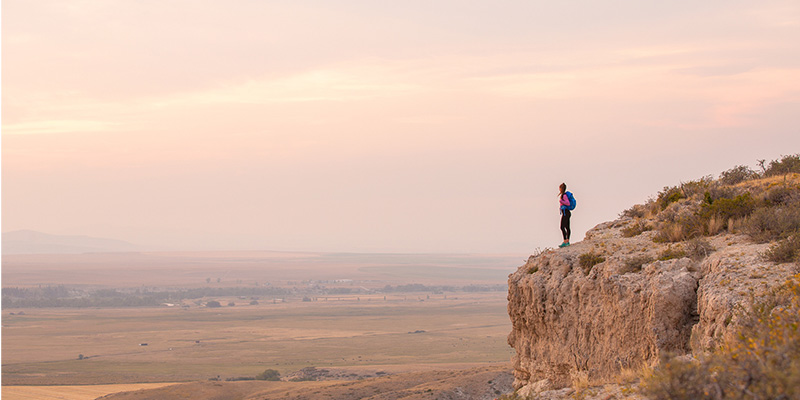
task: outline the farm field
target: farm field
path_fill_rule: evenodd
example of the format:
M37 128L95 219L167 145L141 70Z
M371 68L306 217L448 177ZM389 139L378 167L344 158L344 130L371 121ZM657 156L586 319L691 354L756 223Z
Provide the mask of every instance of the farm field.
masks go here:
M285 288L318 285L311 278L335 280L339 286L360 288L358 293L305 296L299 294L276 298L259 298L255 305L250 297L234 296L213 297L224 306L213 308L201 306L212 298L173 306L105 308L45 308L3 309L2 362L3 395L8 398L48 399L44 385L100 385L221 380L254 376L267 369L276 369L284 377L306 367L334 370L340 375L362 378L434 369L460 369L482 365L507 364L513 351L505 342L510 329L505 291L381 292L370 289L387 285L480 284L501 284L511 267L501 267L505 259L462 263L450 259L430 260L390 256L392 264L364 256L360 262L356 255L315 275L319 267L307 255L296 275L283 263L271 264L255 257L225 254L226 260L240 260L226 269L226 262L207 255L178 256L158 270L155 265L129 266L127 274L139 276L140 281L114 280L111 273L94 274L78 270L72 274L52 260L39 264L26 260L7 271L4 259L3 284L8 288L19 277L23 286L52 279L54 270L72 285L85 285L76 276L94 277L92 287L108 288L143 285L152 289L177 285L200 259L204 268L196 274L196 287L214 285L234 287L245 279L255 279ZM147 280L129 270L158 271L157 279ZM38 276L32 265L43 266ZM300 266L296 257L288 265ZM84 393L84 389L74 386L72 391ZM219 283L212 272L219 272ZM253 272L253 263L261 266Z

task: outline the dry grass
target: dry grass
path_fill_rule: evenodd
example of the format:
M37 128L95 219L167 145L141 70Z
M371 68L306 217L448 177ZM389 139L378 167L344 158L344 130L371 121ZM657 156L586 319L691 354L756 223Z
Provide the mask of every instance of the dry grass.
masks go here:
M655 261L655 258L646 254L642 254L640 255L636 255L626 259L623 268L618 272L622 274L640 272L643 266L652 262Z
M83 400L94 399L108 394L126 391L132 391L144 389L153 389L171 385L173 383L147 383L143 384L92 385L66 386L2 386L2 398L8 400Z
M590 385L589 375L588 371L582 370L575 370L570 372L571 387L579 394L583 393Z
M143 393L126 393L109 396L108 400L131 400L154 399L164 400L193 399L236 400L245 399L279 400L294 399L323 399L356 400L368 398L420 400L443 398L493 398L510 391L513 378L510 372L511 366L506 364L466 369L420 371L355 381L279 382L201 382L172 386Z
M652 226L646 222L639 219L636 219L627 226L621 229L622 236L628 238L637 236L646 231L652 230Z
M593 249L592 251L579 255L579 264L585 274L588 274L593 266L597 264L601 263L605 261L605 257L599 253L595 253Z
M507 362L512 350L506 345L506 336L511 329L506 310L506 294L502 292L488 293L450 293L438 295L408 294L366 297L341 297L327 301L262 304L257 306L186 310L170 308L128 309L29 309L24 316L4 317L3 344L3 384L77 384L201 380L220 375L226 377L253 376L270 367L284 374L308 367L374 366L379 369L384 365ZM86 355L88 359L78 360L78 354ZM408 334L419 329L425 333Z

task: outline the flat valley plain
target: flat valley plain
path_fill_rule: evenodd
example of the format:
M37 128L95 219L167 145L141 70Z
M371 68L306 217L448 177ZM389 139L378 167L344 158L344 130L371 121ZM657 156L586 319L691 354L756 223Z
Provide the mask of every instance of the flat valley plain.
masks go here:
M121 292L174 291L200 289L275 288L285 289L282 296L246 295L213 296L150 307L7 308L4 301L2 317L2 373L3 395L12 395L26 386L123 384L200 381L254 376L267 369L276 369L284 378L308 366L333 371L337 377L354 379L433 369L453 369L508 363L513 351L505 341L511 329L506 309L506 276L525 260L513 255L466 255L234 252L57 255L16 255L3 257L3 287L32 288L61 285L87 292L113 289ZM212 300L218 301L223 307L205 307Z

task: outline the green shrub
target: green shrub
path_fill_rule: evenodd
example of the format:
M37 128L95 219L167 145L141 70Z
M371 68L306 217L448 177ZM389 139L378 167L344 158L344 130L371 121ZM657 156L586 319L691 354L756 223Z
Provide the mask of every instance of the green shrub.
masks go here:
M732 198L743 193L745 189L736 187L721 185L710 186L704 193L703 202L710 204L718 199L725 198Z
M654 372L643 380L640 390L648 398L653 400L726 399L800 399L800 308L800 273L784 284L737 311L738 327L732 335L727 336L722 346L714 352L695 361L678 358L669 359L665 358Z
M662 211L666 209L669 205L680 200L686 197L679 187L675 186L676 187L665 187L662 191L658 193L657 199L655 201L656 203Z
M800 262L800 231L791 236L778 242L767 250L764 255L767 260L779 263L791 262L792 261Z
M601 255L591 251L592 252L581 254L579 257L579 264L585 273L588 274L592 267L597 264L604 262L605 258Z
M706 219L713 217L719 218L723 221L739 218L744 218L753 212L756 208L756 201L748 191L746 193L738 195L732 198L723 197L709 202L705 201L701 204L700 216Z
M759 174L755 171L746 166L739 165L721 173L719 180L720 183L726 185L734 185L747 180L753 179L759 177Z

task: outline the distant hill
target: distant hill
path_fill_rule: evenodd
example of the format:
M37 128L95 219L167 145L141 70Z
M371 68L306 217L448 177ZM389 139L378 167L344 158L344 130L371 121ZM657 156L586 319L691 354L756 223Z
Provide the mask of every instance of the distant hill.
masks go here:
M98 252L128 252L141 250L138 246L124 241L105 238L97 238L86 236L55 235L29 230L19 230L2 233L2 254L74 254Z

